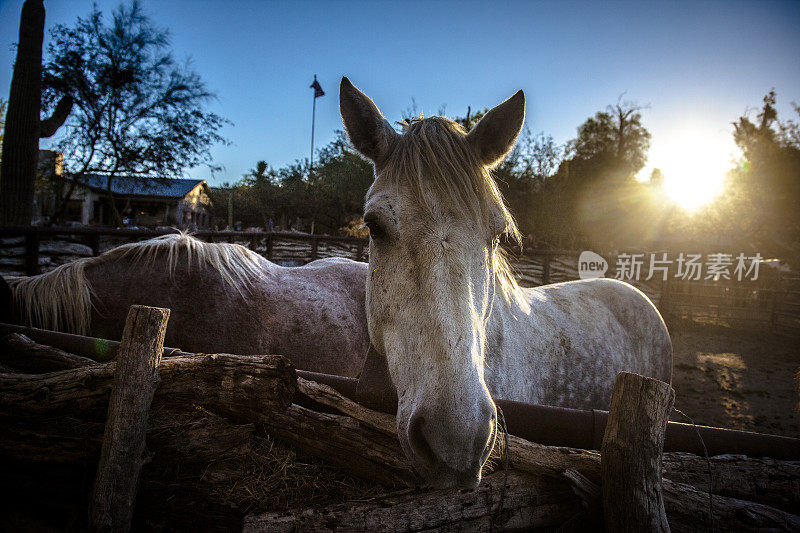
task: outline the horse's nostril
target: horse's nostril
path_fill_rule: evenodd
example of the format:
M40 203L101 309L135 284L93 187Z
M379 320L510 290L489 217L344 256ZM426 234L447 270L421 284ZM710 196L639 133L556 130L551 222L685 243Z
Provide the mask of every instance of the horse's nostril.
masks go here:
M409 424L408 437L411 447L418 456L429 465L436 464L436 456L425 435L425 420L424 416L415 413L412 417Z

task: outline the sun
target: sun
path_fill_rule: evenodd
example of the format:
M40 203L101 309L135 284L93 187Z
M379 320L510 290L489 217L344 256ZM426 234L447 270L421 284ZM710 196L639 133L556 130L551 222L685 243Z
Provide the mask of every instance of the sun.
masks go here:
M659 168L663 175L663 192L672 202L689 211L694 210L713 201L723 190L726 174L732 168L737 150L730 133L712 132L695 129L679 130L670 140L653 145L646 170L640 176L648 178L653 168Z

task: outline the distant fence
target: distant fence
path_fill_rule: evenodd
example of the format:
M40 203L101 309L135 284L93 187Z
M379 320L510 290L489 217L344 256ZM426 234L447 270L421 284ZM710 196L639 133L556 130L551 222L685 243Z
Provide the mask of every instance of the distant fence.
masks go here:
M652 300L667 319L679 317L725 321L738 326L790 335L800 334L800 277L765 270L758 281L688 281L672 279L666 281L632 282ZM89 227L0 227L0 271L6 274L34 275L82 257L93 256L125 243L173 233L175 229L120 229ZM241 244L274 262L285 265L301 265L324 257L346 257L360 261L368 261L368 239L287 232L201 230L192 233L195 237L210 242L225 242ZM528 287L578 279L578 250L525 249L523 254L510 254L510 264L519 283ZM616 262L615 254L602 254L612 267Z
M786 335L800 335L800 276L767 272L763 278L757 281L739 281L731 280L709 281L684 281L668 280L663 288L659 308L666 317L683 317L693 320L723 321L732 325L749 329L766 331Z
M122 229L87 227L0 227L0 239L4 240L0 248L0 267L7 273L35 275L80 257L95 256L121 244L175 233L175 229ZM323 257L349 257L355 260L365 261L366 239L285 232L260 232L200 230L191 233L195 237L208 242L225 242L242 244L270 260L284 264L303 264Z

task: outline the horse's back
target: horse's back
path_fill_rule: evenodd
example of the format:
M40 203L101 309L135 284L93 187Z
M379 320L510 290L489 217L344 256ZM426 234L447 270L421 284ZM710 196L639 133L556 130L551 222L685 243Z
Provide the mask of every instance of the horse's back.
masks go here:
M368 264L341 258L327 258L315 261L303 266L278 269L271 283L262 286L259 301L260 315L265 322L264 329L272 331L275 353L292 353L297 367L314 371L356 377L361 370L369 345L364 304Z
M354 376L359 372L369 344L363 307L366 264L347 260L321 260L302 267L281 267L258 257L259 274L248 276L244 283L233 284L211 265L179 261L173 273L161 261L139 262L130 258L121 258L96 264L86 270L86 276L94 294L91 330L93 335L111 338L120 338L128 307L134 304L171 308L165 344L189 351L287 355L300 369Z
M663 319L652 301L641 291L632 285L615 279L605 278L565 282L541 287L538 290L548 293L555 304L569 309L573 318L583 323L594 323L598 329L606 328L610 334L600 339L609 346L613 346L621 342L635 349L639 357L629 362L632 370L667 382L671 382L672 364L672 349L670 337ZM617 342L610 337L617 336Z
M547 379L543 379L544 394L540 401L554 405L601 408L608 405L615 378L619 371L629 371L670 382L672 370L672 347L668 331L660 314L646 295L629 284L614 279L601 278L548 285L527 290L536 329L535 335L541 338L535 346L549 360L545 363Z
M232 287L216 269L200 264L189 265L182 260L172 273L161 260L141 262L129 257L94 263L85 270L86 279L92 293L92 306L90 331L93 336L114 339L120 338L129 307L133 304L169 308L171 312L164 344L188 351L207 352L226 352L246 354L268 353L262 335L255 329L258 317L253 307L246 304L245 291L247 287ZM253 328L243 327L249 323Z

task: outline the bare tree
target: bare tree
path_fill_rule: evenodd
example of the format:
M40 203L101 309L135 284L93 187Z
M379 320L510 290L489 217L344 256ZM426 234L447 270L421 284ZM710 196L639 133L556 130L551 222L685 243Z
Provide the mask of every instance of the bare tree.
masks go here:
M169 37L167 31L154 26L135 0L114 10L109 26L104 23L103 15L96 7L86 19L79 18L75 27L56 26L51 32L52 42L48 48L49 58L44 70L45 103L50 104L63 95L72 96L76 108L69 123L68 133L57 145L64 154L65 169L72 178L70 189L62 200L62 211L77 179L88 173L103 174L111 211L117 224L122 221L113 199L114 182L122 178L140 182L180 177L185 168L204 163L211 165L210 147L217 142L227 142L217 131L228 121L204 109L204 104L214 96L187 63L179 65L168 51Z
M619 98L616 104L607 106L605 111L597 112L594 117L587 119L578 129L578 137L569 143L568 150L574 158L587 160L603 155L614 157L619 165L632 176L643 167L647 159L651 135L642 124L641 111L647 108L632 101L623 101L624 92Z

